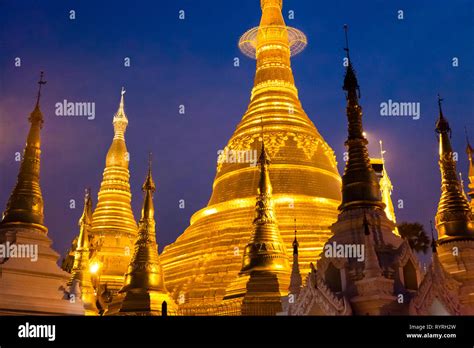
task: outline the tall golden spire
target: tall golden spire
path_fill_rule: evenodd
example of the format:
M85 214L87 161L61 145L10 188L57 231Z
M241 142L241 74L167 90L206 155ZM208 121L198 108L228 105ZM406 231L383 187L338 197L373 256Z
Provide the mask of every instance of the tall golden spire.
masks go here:
M84 206L83 212L78 224L80 229L80 231L77 242L77 246L75 251L74 262L71 273L72 273L70 284L72 293L81 298L87 315L98 315L98 310L96 306L96 294L92 284L92 281L89 269L89 256L90 252L89 245L89 233L92 222L92 200L90 192L90 189L85 189Z
M41 87L47 82L43 80L43 72L41 72L38 84L39 85L35 108L30 115L29 120L31 124L26 143L16 185L10 197L5 211L3 215L2 224L15 224L19 225L24 224L34 227L46 233L47 229L44 225L43 204L43 200L39 181L40 179L40 166L41 144L40 132L44 121L40 108Z
M90 229L92 222L92 201L90 193L90 189L86 189L85 192L84 203L84 207L82 215L79 220L78 224L80 231L77 242L77 246L75 251L75 255L74 264L71 273L72 275L71 280L82 280L84 274L88 274L89 266L89 235Z
M122 86L120 102L118 109L113 118L114 137L106 157L106 163L103 178L98 196L98 203L93 215L91 234L93 241L91 262L94 266L95 276L98 280L99 286L98 291L100 295L106 289L114 294L123 284L124 276L131 257L131 251L137 235L137 226L131 208L131 201L129 163L129 156L124 137L128 122L124 107L124 97L125 91Z
M123 86L121 92L121 97L119 107L113 119L114 133L114 139L119 139L124 140L124 135L128 124L128 120L125 113L124 106L124 95L126 91L125 90ZM128 167L128 162L127 165Z
M342 205L338 208L342 211L353 208L366 207L370 206L384 209L384 205L381 200L380 187L374 171L370 163L367 147L368 141L363 135L362 116L362 109L358 102L359 98L359 85L350 58L347 37L347 26L345 26L346 39L347 65L343 88L346 92L347 105L346 110L348 121L348 137L345 143L349 156L342 179L343 184L342 193Z
M440 243L453 238L459 237L466 238L464 237L474 238L474 225L472 219L472 214L466 197L462 194L460 185L457 174L456 163L453 157L453 151L450 140L451 133L451 129L447 120L443 114L441 104L442 100L438 95L439 116L436 125L436 132L439 138L439 163L442 181L441 184L441 195L436 216L436 227L438 231L439 238L438 239Z
M238 276L229 286L223 304L230 304L226 301L239 301L241 315L275 315L283 310L281 299L288 294L290 271L285 245L280 235L274 211L272 199L272 188L268 168L270 161L262 140L261 152L258 163L260 171L257 197L255 207L255 217L253 221L254 228L249 241L244 250L242 266Z
M261 148L260 123L265 125L263 139L266 152L272 160L271 170L274 212L278 217L278 229L287 249L291 251L294 232L293 227L293 216L303 223L297 235L303 246L299 250L299 262L302 273L307 273L311 262L323 247L325 240L331 236L329 227L336 219L341 197L340 188L341 182L334 153L306 114L299 99L291 66L291 58L305 47L307 40L303 33L286 25L283 18L281 0L260 0L261 16L260 25L244 33L240 39L239 46L243 53L256 60L256 72L249 105L234 133L222 150L222 156L217 165L212 194L207 206L193 214L188 228L175 242L164 249L162 260L168 287L175 297L184 297L189 305L218 304L226 294L226 290L241 270L242 256L234 250L243 250L248 242L247 232L255 228L247 217L254 214L255 196L260 176L259 168L256 164Z
M0 244L10 243L16 250L27 251L26 255L19 255L0 259L0 315L8 315L14 313L18 315L84 315L84 309L80 301L70 301L66 295L66 286L71 274L61 270L57 264L59 254L51 248L52 241L47 234L47 228L44 224L43 209L43 200L39 183L40 171L41 139L40 134L43 123L43 116L40 110L41 89L45 82L41 73L35 107L29 118L31 123L16 184L10 197L0 225Z
M140 289L166 292L163 275L159 259L158 248L156 241L154 213L153 194L156 189L152 176L151 169L151 160L150 158L148 173L142 188L144 195L144 199L141 212L141 218L139 224L138 237L135 244L135 250L125 278L125 284L119 292L125 292L134 289Z
M144 197L139 225L138 237L135 243L135 250L126 274L124 284L119 292L123 294L123 299L117 308L113 305L109 306L109 310L108 315L120 313L136 313L154 315L162 315L163 302L166 302L167 312L171 314L176 314L176 305L169 295L165 286L163 273L158 252L158 246L156 241L154 211L153 195L156 189L152 176L151 167L151 155L150 153L148 173L142 188L144 193Z
M261 154L258 162L260 166L260 176L258 190L257 201L255 206L254 231L249 242L245 248L241 273L249 273L253 271L269 271L284 272L289 269L288 259L285 246L281 238L278 228L275 216L272 199L272 186L270 180L268 168L270 161L262 140Z
M297 91L294 85L294 80L291 68L290 59L291 54L289 38L289 29L285 24L282 14L282 0L261 0L262 15L260 25L255 33L255 51L257 62L257 68L252 95L252 100L256 98L259 93L271 92L269 86L277 86L294 95L297 96Z

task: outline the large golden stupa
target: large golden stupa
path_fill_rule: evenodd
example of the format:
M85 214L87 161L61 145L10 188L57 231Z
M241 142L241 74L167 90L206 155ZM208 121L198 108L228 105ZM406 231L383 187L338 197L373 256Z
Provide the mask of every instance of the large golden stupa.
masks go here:
M177 301L190 307L212 305L221 302L228 284L236 278L241 268L243 252L253 229L252 224L259 177L259 171L252 158L256 159L261 143L261 129L264 128L264 143L272 163L270 174L273 186L273 198L280 232L288 250L292 250L295 217L298 225L299 259L302 274L306 274L330 235L329 226L337 219L337 210L341 197L341 179L337 169L334 153L305 113L299 100L290 63L290 57L303 49L306 44L306 37L299 30L286 26L282 14L282 0L261 0L262 17L259 27L249 30L240 39L239 46L245 54L256 58L256 73L249 106L233 135L224 149L217 164L217 171L213 186L213 192L207 207L196 212L191 218L190 225L176 241L164 249L162 261L167 287Z

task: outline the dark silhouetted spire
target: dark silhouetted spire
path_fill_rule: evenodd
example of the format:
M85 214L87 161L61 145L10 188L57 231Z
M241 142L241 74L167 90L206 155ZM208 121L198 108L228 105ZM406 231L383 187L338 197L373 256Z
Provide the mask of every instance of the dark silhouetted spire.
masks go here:
M348 121L348 137L345 143L348 150L348 159L342 179L343 184L342 191L342 203L339 208L342 211L353 208L372 207L384 208L384 204L381 200L381 194L378 180L374 171L370 163L367 147L368 142L364 135L362 123L362 109L358 102L359 94L359 87L349 54L349 48L348 45L345 49L347 56L348 62L343 88L346 92L347 105L346 110ZM346 46L347 44L347 26L345 26L346 38Z

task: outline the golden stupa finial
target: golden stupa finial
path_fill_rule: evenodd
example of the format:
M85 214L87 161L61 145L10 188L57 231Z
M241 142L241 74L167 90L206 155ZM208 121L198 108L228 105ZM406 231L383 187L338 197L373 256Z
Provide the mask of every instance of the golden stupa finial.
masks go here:
M44 73L42 70L40 73L40 81L39 79L38 84L39 86L37 95L36 106L39 106L40 99L41 95L41 91L42 85L46 84L48 82L43 80L44 74Z
M294 80L291 69L290 57L299 53L307 46L307 37L299 30L286 25L282 13L282 0L261 0L261 9L262 13L259 26L250 29L242 35L239 41L239 49L247 56L257 60L257 71L255 76L254 85L252 92L252 100L261 93L265 93L269 87L277 88L293 95L297 97L298 92L294 84Z
M10 223L19 224L27 224L32 227L35 227L43 232L48 231L44 225L43 204L43 200L39 181L40 173L41 138L40 133L44 121L39 105L42 86L47 83L43 79L45 73L41 72L40 77L37 97L35 107L29 117L30 127L24 151L16 185L11 194L5 211L3 215L2 224Z
M124 103L124 96L126 92L125 88L123 86L121 89L121 95L120 100L119 107L113 118L114 131L115 133L114 138L123 139L124 139L124 135L128 124L128 119L125 112Z
M37 94L36 103L34 109L30 115L29 120L32 123L38 123L40 128L42 128L44 121L43 116L40 110L40 103L42 86L46 84L48 82L44 80L44 73L42 70L40 73L40 78L38 82L38 90ZM39 141L39 133L37 137Z
M152 175L152 154L150 151L148 162L148 172L145 180L142 186L142 190L145 194L144 202L142 212L142 217L141 215L142 220L152 220L154 215L153 193L155 192L156 186L153 180Z
M122 86L120 101L118 109L113 118L114 135L112 144L107 155L106 162L106 167L117 166L128 168L129 162L129 154L126 147L125 140L125 134L128 124L128 119L125 112L124 105L124 100L125 90Z
M443 113L441 106L442 99L438 96L439 116L436 125L436 132L439 138L439 165L441 173L441 195L435 220L440 242L451 238L462 237L474 238L474 224L472 220L472 215L467 198L462 192L461 185L457 174L456 163L450 139L451 135L451 129L448 122Z
M440 134L444 132L451 138L451 129L447 120L444 116L442 109L442 102L444 99L440 97L440 95L438 92L437 99L438 97L438 102L439 116L436 125L436 131L439 135ZM452 151L451 149L451 145L449 143L449 149L445 149Z
M362 120L362 109L357 99L360 97L358 81L350 59L346 68L346 73L344 79L343 89L346 93L347 104L346 111L348 122L348 137L345 143L348 150L349 157L346 163L345 170L342 179L342 203L339 207L340 212L348 209L366 207L375 207L384 209L384 204L381 200L381 195L379 182L373 169L370 163L367 147L368 141L364 135ZM347 57L349 60L349 50L347 36L347 25L343 25L346 35L346 47Z
M78 237L77 245L77 249L87 249L89 246L89 240L88 231L91 226L92 222L92 212L93 210L92 205L92 201L91 192L90 188L86 188L84 198L84 206L82 215L79 220L78 224L80 228L80 233Z

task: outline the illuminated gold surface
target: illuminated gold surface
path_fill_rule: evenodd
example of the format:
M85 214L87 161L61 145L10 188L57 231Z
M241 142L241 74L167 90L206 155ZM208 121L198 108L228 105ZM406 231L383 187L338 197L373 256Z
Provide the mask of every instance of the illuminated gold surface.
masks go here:
M86 190L83 213L79 221L80 232L77 241L77 246L75 252L74 262L71 273L72 273L70 282L73 293L80 296L83 303L86 315L98 315L98 310L96 306L96 300L95 291L93 287L89 266L89 255L90 251L89 246L89 233L92 221L92 201L89 190Z
M392 222L396 223L396 217L395 215L393 203L391 197L393 186L384 165L384 168L382 177L379 182L381 190L381 193L382 201L385 205L385 209L384 209L387 216Z
M84 309L81 301L71 301L67 293L67 282L71 275L59 268L57 262L59 254L51 248L52 241L47 234L47 229L43 221L43 201L39 182L41 145L40 133L43 123L43 116L40 110L41 87L46 83L43 79L43 72L41 72L38 94L35 107L29 118L31 125L29 130L17 181L7 204L7 208L0 223L0 244L13 243L20 248L33 246L37 247L36 260L29 257L3 257L0 261L0 315L84 315Z
M18 225L33 226L37 229L46 233L47 229L44 225L44 217L43 213L44 205L39 181L40 179L40 169L41 139L40 134L44 121L39 104L41 93L41 87L45 82L43 80L43 73L41 73L41 78L39 82L39 89L35 107L30 115L29 120L31 124L23 154L20 168L16 185L12 192L8 201L6 209L3 215L2 222L4 226L9 225Z
M168 314L175 315L177 311L177 307L173 300L167 292L164 281L163 273L158 252L158 246L156 242L153 195L156 188L152 176L150 163L148 174L142 188L144 194L144 198L138 232L138 237L135 243L135 250L126 274L124 284L113 304L109 305L108 311L105 315L130 315L134 314L141 315L162 315L162 308L163 302L166 302Z
M371 158L370 160L372 164L376 163L382 165L382 171L379 175L380 179L379 184L381 192L381 196L382 202L386 205L384 210L387 217L390 220L396 225L396 217L394 208L393 203L391 197L393 189L393 186L387 171L385 158L384 157L385 152L382 147L382 142L380 139L381 154L381 158ZM398 229L396 226L393 232L397 235L399 235Z
M438 120L436 124L436 131L439 136L439 163L442 181L441 184L441 195L436 216L436 226L439 236L439 242L442 243L457 237L469 238L470 239L474 238L474 224L472 220L472 215L467 198L463 195L457 174L456 165L450 139L451 130L448 122L441 109L441 100L439 104L440 111Z
M269 170L272 180L275 211L281 236L287 249L291 250L293 238L293 219L297 217L299 228L299 261L302 274L309 272L309 263L314 262L330 234L329 227L336 219L341 196L340 190L341 184L333 151L324 140L301 107L290 64L290 51L288 37L281 11L281 1L261 1L262 13L256 48L256 73L249 106L225 148L227 150L260 152L261 125L263 121L265 147L272 161L272 166ZM259 179L258 168L247 163L230 163L219 161L212 194L207 207L193 214L190 226L174 243L166 247L161 257L168 289L176 299L191 305L220 303L230 282L236 278L240 270L242 258L252 227L256 189ZM269 26L273 26L273 30L267 30Z
M137 235L137 226L131 208L131 197L129 179L129 157L124 136L128 122L124 107L124 90L122 90L120 105L113 119L114 137L106 158L106 164L98 197L98 204L93 214L91 231L92 239L92 250L91 263L97 268L95 278L98 294L102 296L105 289L114 293L121 288L128 265L130 261L134 243Z
M242 266L237 278L227 287L224 303L228 300L234 302L241 301L241 315L275 315L282 311L281 299L288 294L290 271L288 257L285 246L279 232L272 201L272 187L268 167L270 162L263 143L259 160L260 174L257 199L255 207L255 217L253 221L254 228L250 240L246 246L244 252Z
M457 173L453 150L450 141L451 131L448 121L444 116L441 107L441 99L439 99L439 117L435 127L439 137L439 165L441 173L441 195L435 220L438 233L438 255L444 269L460 284L459 299L463 306L462 310L464 314L473 315L474 309L474 222L467 198L462 191Z

